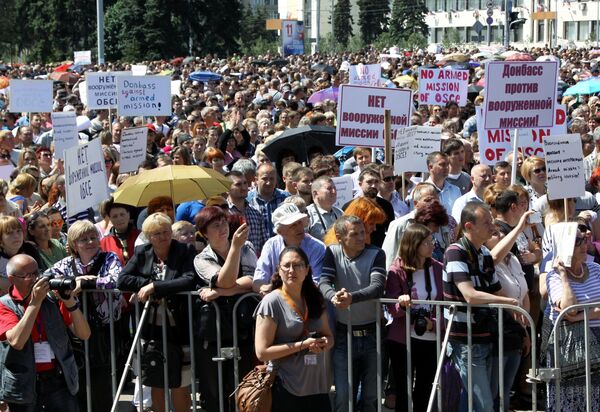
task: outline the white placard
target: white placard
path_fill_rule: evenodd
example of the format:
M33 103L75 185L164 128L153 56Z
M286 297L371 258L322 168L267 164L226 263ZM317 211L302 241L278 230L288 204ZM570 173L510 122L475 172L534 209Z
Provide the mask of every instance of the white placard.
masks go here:
M15 168L12 164L6 164L8 165L4 165L0 166L0 179L4 179L7 183L10 182L10 177Z
M486 64L484 99L485 104L484 119L485 130L508 129L546 128L554 126L558 67L558 62L532 62L494 61Z
M120 116L171 116L171 79L167 76L135 76L117 76L118 106L117 110Z
M351 175L345 175L338 177L333 177L332 180L335 185L337 194L337 199L334 205L335 206L341 209L344 205L353 199L353 181Z
M551 230L552 238L553 257L560 259L566 267L571 267L573 254L577 231L577 222L561 222L553 225Z
M65 151L65 165L66 194L67 212L68 216L72 216L98 204L102 201L108 198L107 183L107 179L105 169L105 164L100 139L95 139L90 142L79 146L73 147Z
M147 65L140 64L138 65L132 65L131 68L131 74L134 76L145 76L147 72Z
M175 95L179 96L181 93L181 85L182 81L180 80L172 80L171 83L171 95Z
M137 170L140 163L146 159L146 152L148 128L144 126L142 127L123 129L120 144L120 173L125 173Z
M476 109L476 116L480 157L480 163L493 166L500 160L504 160L508 153L512 151L511 138L514 134L514 129L484 130L482 107L478 106ZM527 157L533 156L544 157L544 151L543 142L545 137L552 135L559 135L567 133L566 110L566 106L557 104L555 109L556 117L554 126L550 128L524 129L519 129L519 150Z
M420 67L419 72L419 94L418 98L419 104L436 105L444 105L449 102L455 102L460 106L465 106L467 99L469 74L469 70L457 70L449 68L436 69Z
M125 71L119 72L89 72L85 74L85 79L86 101L84 102L91 110L102 109L112 109L117 107L117 87L116 82L117 76L124 76L131 75L131 72Z
M350 66L349 71L349 84L353 85L379 87L381 84L381 66L378 64L371 64L369 65L359 64Z
M64 155L64 151L78 145L79 138L78 134L77 125L76 112L72 111L67 112L55 112L51 113L51 116L53 128L54 150L54 157L58 159L63 159Z
M83 103L86 107L88 103L87 98L87 88L86 81L83 81L79 83L78 88L80 99L82 103Z
M544 141L547 181L547 192L549 200L579 197L585 195L585 184L581 138L579 134L570 134L566 135L547 136Z
M395 139L396 134L399 129L409 126L412 110L412 91L405 89L377 88L347 85L342 85L339 90L336 136L336 144L342 146L353 146L384 147L384 109L391 109L391 117L392 139Z
M88 65L92 64L91 51L89 50L85 50L87 51L75 51L74 54L74 65Z
M427 172L427 156L434 151L440 151L441 145L441 128L418 126L411 126L398 131L396 138L396 142L394 154L394 171L399 175L404 172Z
M23 112L51 112L53 109L53 80L22 80L10 79L10 112L20 113Z

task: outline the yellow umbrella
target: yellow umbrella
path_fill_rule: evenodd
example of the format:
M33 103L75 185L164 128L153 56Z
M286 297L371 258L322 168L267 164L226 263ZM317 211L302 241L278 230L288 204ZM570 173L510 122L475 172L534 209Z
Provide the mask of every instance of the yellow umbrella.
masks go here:
M232 183L231 179L212 169L196 166L169 165L143 172L126 180L113 195L115 202L135 206L147 206L150 200L159 196L171 196L174 204L178 204L189 201L206 199L210 197L224 193L228 191Z

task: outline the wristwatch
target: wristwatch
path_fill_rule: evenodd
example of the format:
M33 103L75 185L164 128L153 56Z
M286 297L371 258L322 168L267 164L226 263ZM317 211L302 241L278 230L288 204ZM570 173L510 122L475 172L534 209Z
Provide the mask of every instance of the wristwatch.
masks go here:
M74 312L79 309L80 309L80 302L77 300L75 304L71 307L67 307L65 306L68 311L70 312Z

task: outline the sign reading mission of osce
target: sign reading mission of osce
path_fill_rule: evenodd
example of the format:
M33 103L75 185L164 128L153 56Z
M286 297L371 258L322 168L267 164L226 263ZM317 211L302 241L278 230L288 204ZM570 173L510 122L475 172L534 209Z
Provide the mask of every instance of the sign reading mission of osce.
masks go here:
M449 102L455 102L460 106L465 106L467 99L469 74L469 70L457 70L448 68L440 69L434 69L421 67L419 70L419 104L438 105L444 105Z
M485 130L508 129L529 129L554 126L558 66L558 62L518 62L491 62L487 64L485 76L484 125Z
M392 140L400 129L409 126L412 110L412 91L405 89L377 88L347 85L341 85L338 100L339 102L336 133L336 144L342 146L357 146L384 147L384 110L391 109L391 118Z

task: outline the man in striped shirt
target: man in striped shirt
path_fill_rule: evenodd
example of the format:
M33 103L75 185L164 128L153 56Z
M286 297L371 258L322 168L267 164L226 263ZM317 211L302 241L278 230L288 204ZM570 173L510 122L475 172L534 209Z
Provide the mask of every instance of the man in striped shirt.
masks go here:
M498 303L517 305L517 300L501 296L501 287L495 272L492 254L483 244L491 237L495 230L492 216L487 205L480 202L469 202L462 211L460 225L464 236L446 250L444 258L443 286L445 300L463 302L474 305ZM471 351L472 355L473 412L494 411L494 401L490 385L492 365L493 345L493 333L497 334L497 323L492 309L478 307L472 309L471 323L472 341ZM447 351L459 371L464 385L468 387L468 359L467 308L458 308L454 319ZM468 411L466 395L461 401L459 410Z

